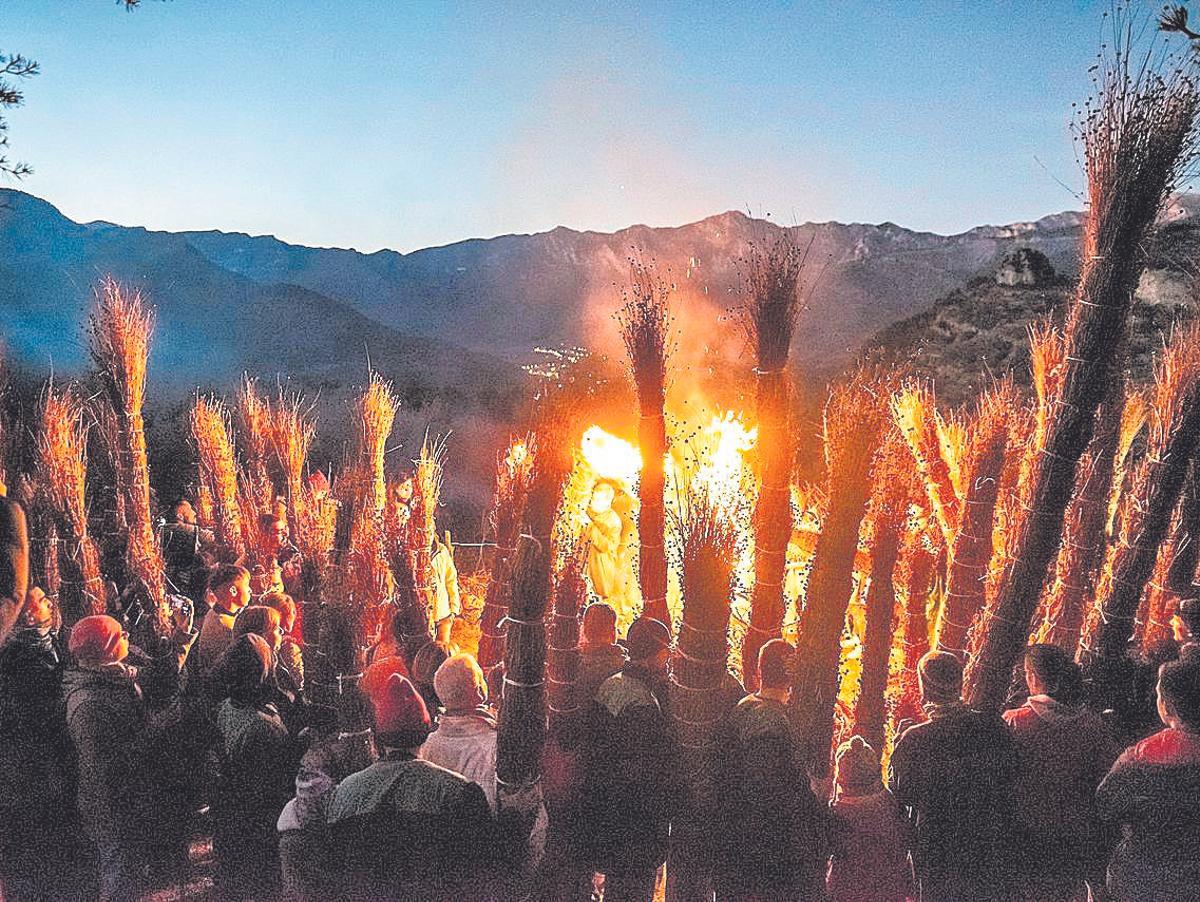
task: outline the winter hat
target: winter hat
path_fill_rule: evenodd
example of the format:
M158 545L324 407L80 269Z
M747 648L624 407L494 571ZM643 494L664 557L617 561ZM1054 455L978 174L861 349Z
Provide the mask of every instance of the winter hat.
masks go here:
M836 756L836 775L837 783L841 791L849 795L863 795L877 790L881 784L881 766L878 754L870 744L861 736L855 735L839 746Z
M116 619L105 615L94 615L80 619L73 627L69 638L68 649L73 658L81 665L94 666L117 663L125 656L121 652L122 640L125 634L123 627Z
M632 661L645 661L670 646L671 640L670 632L666 625L654 618L643 616L637 619L631 624L627 638L629 656Z
M935 703L946 703L960 700L962 688L963 669L960 660L951 653L939 651L930 651L921 658L918 664L918 676L924 701Z
M409 749L418 747L424 742L431 730L431 719L424 701L410 680L397 674L391 677L384 686L372 696L375 716L375 732L384 745L395 748Z
M472 709L484 703L487 698L487 686L484 674L473 656L467 653L458 653L448 658L436 671L433 680L434 689L443 706L448 710L464 711Z

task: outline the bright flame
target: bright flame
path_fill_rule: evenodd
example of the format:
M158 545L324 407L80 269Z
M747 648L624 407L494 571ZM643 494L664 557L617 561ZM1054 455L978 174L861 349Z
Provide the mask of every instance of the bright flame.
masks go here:
M511 444L506 455L505 462L506 467L510 472L514 472L520 469L528 457L528 448L524 441L516 441Z
M696 459L694 469L690 475L691 483L706 491L709 497L722 509L731 512L745 504L748 475L745 455L755 447L758 434L757 427L749 428L733 411L727 411L724 415L714 418L701 429L695 443Z
M607 432L596 424L587 429L583 435L580 449L583 458L596 478L617 480L626 486L633 485L642 467L642 457L637 448L628 442Z

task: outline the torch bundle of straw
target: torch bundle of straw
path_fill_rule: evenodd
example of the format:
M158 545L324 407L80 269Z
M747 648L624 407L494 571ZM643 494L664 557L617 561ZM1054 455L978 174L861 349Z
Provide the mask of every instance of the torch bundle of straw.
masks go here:
M431 631L434 605L434 575L432 563L433 546L437 537L435 516L441 495L446 449L443 441L430 441L427 436L415 464L413 480L414 491L406 533L406 546L414 577L420 609L411 615L414 621L422 623L427 631Z
M584 576L587 557L587 543L579 542L566 555L560 566L554 582L552 608L549 621L546 674L547 688L547 703L551 722L564 720L577 712L580 706L576 691L581 658L579 646L580 632L580 615L587 598L587 588Z
M790 487L794 448L790 419L790 388L788 366L792 342L803 305L802 280L811 244L804 251L797 247L789 233L782 232L772 245L754 252L745 263L744 279L747 302L741 313L747 336L756 351L756 401L761 485L754 513L754 583L749 624L743 641L742 656L744 662L754 662L763 643L781 634L785 605L783 586L786 568L786 549L792 530ZM749 683L755 681L753 665L743 668Z
M54 514L49 510L45 495L29 473L21 473L12 489L14 495L26 513L29 543L30 563L29 585L41 587L46 595L57 604L61 585L59 566L59 536Z
M999 487L1009 441L1009 417L1017 402L1010 382L1004 381L985 392L978 402L971 421L969 443L962 463L966 482L961 514L950 550L945 600L938 625L938 647L961 656L965 654L967 632L974 617L982 609L985 598L984 584L992 552L993 524Z
M138 290L130 291L109 277L101 282L89 323L90 348L114 415L117 428L116 466L120 474L117 487L123 491L128 528L126 558L129 571L140 585L155 616L155 625L164 636L170 629L170 617L167 609L164 565L152 518L143 410L146 386L146 367L155 318Z
M631 283L625 292L625 303L616 316L627 353L639 404L639 442L643 463L639 484L640 514L638 527L640 547L639 558L641 590L644 604L643 613L671 626L666 602L667 576L664 542L664 460L668 449L664 414L667 362L670 355L668 332L670 322L669 303L672 287L635 260L631 264Z
M546 637L544 621L550 588L550 548L529 537L522 537L519 542L513 595L508 616L505 650L504 690L498 730L496 776L502 804L505 797L519 796L539 782L542 750L546 735L545 670Z
M247 375L243 380L235 402L243 466L243 497L252 502L253 507L247 507L247 516L252 510L256 516L273 512L276 495L275 488L268 474L268 462L271 445L273 414L271 406L259 393L256 381Z
M98 549L89 532L86 498L87 456L87 431L84 421L84 407L72 389L57 391L51 383L44 391L41 404L41 427L38 438L38 454L41 480L60 541L59 570L61 581L59 605L67 626L83 616L107 613L107 602Z
M1086 624L1083 653L1088 660L1102 659L1115 660L1123 657L1134 631L1135 616L1181 493L1193 455L1200 440L1200 324L1192 324L1180 331L1167 346L1156 363L1155 388L1146 454L1133 475L1131 493L1132 502L1124 506L1124 516L1103 575L1096 602Z
M512 587L512 571L515 561L516 546L523 525L526 504L533 477L535 452L534 437L530 434L512 441L506 452L497 462L496 483L493 503L489 518L489 530L496 547L492 561L481 620L481 634L478 658L480 665L486 669L498 662L503 655L504 641L503 618L508 609Z
M255 526L245 524L239 496L239 485L235 451L229 427L229 417L225 406L220 400L197 396L190 413L190 424L192 436L197 451L199 479L205 495L212 499L212 517L216 541L231 561L243 558L248 549L247 532Z
M1172 538L1160 553L1155 576L1155 591L1150 600L1149 613L1142 640L1143 649L1171 637L1170 619L1179 600L1193 595L1200 558L1200 459L1194 454L1172 527Z
M905 536L900 556L904 602L902 639L904 664L899 676L899 685L892 695L895 701L892 719L897 728L903 721L919 719L921 711L921 699L917 676L919 659L930 649L928 605L935 574L938 569L938 555L935 546L940 546L941 529L932 529L927 511L919 510L911 518L911 522Z
M948 430L941 425L942 419L937 410L935 397L929 387L912 382L895 394L891 402L893 416L909 447L925 485L930 506L948 547L952 545L957 531L960 509L959 498L955 490L951 467L944 452L945 446L941 438Z
M1089 203L1084 227L1083 266L1075 299L1068 312L1064 330L1065 358L1052 406L1035 432L1031 461L1020 489L1023 512L1009 546L1015 550L995 585L995 601L977 654L969 664L966 680L969 702L978 707L997 707L1004 703L1012 668L1026 642L1051 561L1059 549L1065 511L1074 490L1077 464L1092 439L1095 415L1115 375L1134 293L1145 265L1145 239L1163 202L1193 158L1195 121L1200 102L1194 80L1196 64L1192 59L1167 72L1158 56L1148 55L1145 63L1131 61L1127 38L1097 67L1098 99L1085 105L1078 126L1088 180Z
M898 436L896 440L888 441L880 452L875 493L871 503L870 583L866 599L860 689L854 713L855 730L876 748L883 748L886 722L886 696L892 647L896 631L896 594L894 573L906 524L910 482L906 477L909 471L907 464L908 453Z
M873 459L887 421L886 399L891 387L869 370L860 368L849 380L834 387L825 408L824 423L827 492L830 510L816 544L800 626L797 661L792 701L799 734L809 740L813 767L821 774L828 769L833 730L833 717L839 682L840 638L854 581L854 567L861 525L870 494Z

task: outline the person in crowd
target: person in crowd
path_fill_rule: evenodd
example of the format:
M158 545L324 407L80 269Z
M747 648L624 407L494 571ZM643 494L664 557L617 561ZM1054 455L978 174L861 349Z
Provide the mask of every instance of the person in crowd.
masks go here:
M449 644L451 640L451 629L455 618L461 614L462 607L457 571L454 559L454 549L448 529L442 542L435 534L430 562L433 586L433 619L436 637L439 641Z
M277 657L279 666L286 672L286 676L297 692L303 692L304 680L303 645L295 636L297 609L293 597L286 593L270 593L262 601L263 605L277 611L280 615L282 638Z
M65 661L57 642L57 611L40 587L29 589L23 611L10 638L0 647L0 824L0 876L6 900L52 898L65 894L64 880L71 855L70 831L64 827L62 814L69 806L66 768L68 757L67 738L62 728L58 706Z
M759 691L743 698L729 715L721 731L722 762L717 775L724 843L717 846L715 866L718 897L724 900L777 900L819 897L825 877L829 816L812 792L802 761L802 752L788 711L794 651L783 639L773 639L761 646L757 663Z
M486 885L503 871L495 862L495 827L484 791L476 783L416 756L431 731L431 719L423 699L409 680L394 674L373 699L376 741L383 754L378 762L343 779L335 788L327 808L330 867L345 876L340 896L404 899L470 899L486 897Z
M414 654L410 670L412 681L422 696L427 708L435 718L443 703L437 693L434 678L437 671L448 658L455 653L456 648L448 643L435 640L427 642Z
M74 663L63 675L62 693L65 722L73 751L76 785L76 809L83 831L94 846L99 864L99 898L105 901L128 898L134 886L142 842L154 825L158 807L153 794L159 780L139 769L146 748L153 744L153 725L146 699L157 698L164 703L172 691L164 688L149 692L150 685L178 687L178 675L196 634L178 623L172 651L139 669L126 663L131 650L125 628L111 616L96 615L78 620L71 632L67 648Z
M1171 621L1173 635L1179 646L1179 657L1183 658L1192 655L1200 656L1200 585L1192 587L1195 594L1180 601Z
M671 819L682 795L676 744L663 703L671 636L667 627L659 621L642 616L633 622L628 633L629 661L620 672L608 678L599 688L588 709L583 741L578 816L570 841L574 844L574 859L605 875L605 897L612 902L648 902L653 896L657 871L666 859Z
M1111 859L1107 873L1108 893L1117 902L1157 902L1200 898L1200 660L1190 657L1161 666L1157 689L1158 707L1163 730L1123 751L1097 790L1096 802L1101 818L1123 829L1123 837Z
M834 792L831 807L834 817L833 852L827 879L827 891L830 902L903 902L910 898L912 885L904 822L894 796L882 783L882 769L878 752L860 736L855 735L840 745L837 753Z
M494 712L487 706L487 687L484 675L474 657L466 653L458 653L446 658L433 677L435 690L445 709L436 727L417 754L420 758L458 773L482 787L492 813L496 812L496 721Z
M272 652L266 640L255 633L246 633L235 638L216 667L213 683L223 698L216 715L217 782L212 797L214 830L213 849L217 864L216 883L220 896L232 899L259 898L271 891L277 882L278 867L276 824L282 809L291 796L299 755L279 713L270 701Z
M1002 898L1009 867L1005 854L1011 826L1012 790L1018 769L1016 746L1000 715L977 712L962 703L962 665L955 655L933 650L919 660L918 677L926 721L907 728L897 740L890 762L890 787L915 830L914 865L924 901Z
M213 532L199 528L195 510L188 500L180 499L171 510L168 521L162 529L161 540L166 576L173 592L191 599L195 603L202 602L206 586L207 564L204 551L214 543Z
M29 581L29 545L26 519L24 511L20 504L9 498L3 473L0 469L0 644L5 641L15 626L24 607Z
M594 698L596 691L608 678L622 670L627 662L626 650L618 644L618 623L616 609L604 602L594 602L585 609L581 628L579 673L576 683L577 700L580 705L586 705Z
M251 605L244 609L237 619L234 629L235 637L252 633L263 638L272 652L269 679L268 701L274 705L292 735L298 735L305 724L304 715L304 699L299 688L292 680L287 670L281 666L280 659L284 635L281 616L276 609L260 605Z
M251 602L250 572L240 565L222 564L214 568L210 574L208 584L208 595L211 611L204 619L193 659L193 668L201 676L208 674L233 642L235 622L240 612Z
M1025 899L1065 900L1088 898L1085 882L1103 875L1107 838L1095 810L1095 790L1120 751L1106 722L1084 705L1084 690L1080 667L1056 645L1041 644L1028 647L1023 664L1029 696L1024 705L1003 714L1015 738L1020 766L1014 788L1014 864L1021 879L1020 896Z

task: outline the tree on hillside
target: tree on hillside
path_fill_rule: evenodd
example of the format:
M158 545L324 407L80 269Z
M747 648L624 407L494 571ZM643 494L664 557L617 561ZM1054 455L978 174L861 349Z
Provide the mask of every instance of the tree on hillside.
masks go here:
M14 161L7 156L7 150L9 146L7 112L23 103L23 93L19 88L19 80L38 75L38 63L19 54L0 54L0 173L16 178L20 178L31 173L32 169L27 163Z

